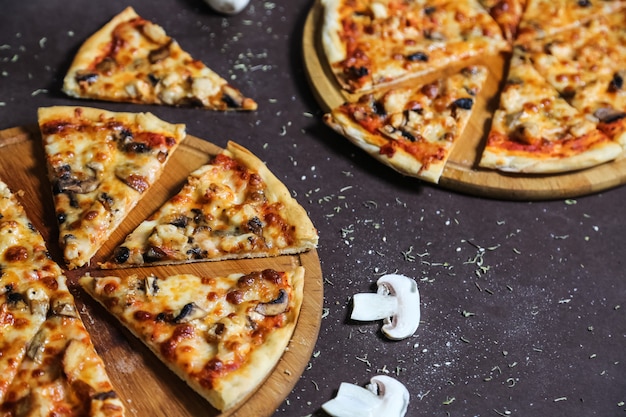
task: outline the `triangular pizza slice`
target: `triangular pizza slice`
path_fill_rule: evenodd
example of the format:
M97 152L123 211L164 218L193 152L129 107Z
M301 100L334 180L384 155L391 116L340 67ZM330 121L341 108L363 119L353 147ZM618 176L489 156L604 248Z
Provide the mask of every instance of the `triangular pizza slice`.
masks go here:
M182 189L149 218L141 223L114 252L112 258L100 266L107 268L148 265L185 263L198 261L261 257L298 253L317 247L318 235L304 208L292 197L284 184L268 169L266 165L248 150L233 142L229 142L226 149L205 165L191 173Z
M46 319L49 307L48 285L56 283L56 278L63 273L58 265L50 258L44 240L29 220L22 206L6 184L0 180L0 268L2 272L0 278L0 404L4 401L6 393L26 352L28 345Z
M433 0L408 2L400 0L379 1L375 0L323 0L324 14L321 39L323 50L331 70L342 89L352 93L359 93L407 79L435 72L470 59L492 55L511 48L503 36L500 27L477 0Z
M85 290L148 347L162 362L219 410L229 409L245 400L268 377L285 351L295 328L303 300L304 267L297 267L293 270L277 271L272 269L218 276L185 274L162 276L132 274L124 276L83 276L79 281Z
M596 128L596 123L590 120L581 112L570 105L537 71L524 51L520 47L515 47L505 85L501 94L499 107L494 114L490 131L479 163L481 167L496 169L509 172L534 173L553 173L564 172L591 167L615 159L622 151L622 147Z
M127 7L88 39L84 43L77 53L64 79L63 91L72 97L110 101L179 106L196 106L214 110L255 110L258 106L253 99L246 97L236 88L231 85L221 76L183 50L177 42L167 34L162 27L139 16L131 7Z
M0 415L48 415L52 412L65 410L63 415L98 417L123 417L126 409L112 386L101 359L95 350L79 315L61 269L49 256L42 236L33 226L20 204L4 182L0 182L0 252L1 256L0 297L0 406Z
M449 76L441 77L429 83L414 83L409 86L393 88L363 95L353 102L346 102L324 115L324 122L359 147L381 162L406 175L417 177L430 182L437 183L453 149L464 131L471 117L475 102L487 78L488 70L482 66L469 66Z
M44 145L49 177L53 190L54 202L59 229L59 239L68 267L72 269L85 265L152 185L158 179L171 155L185 137L185 125L166 122L149 113L121 113L92 108L56 106L39 109L38 118Z

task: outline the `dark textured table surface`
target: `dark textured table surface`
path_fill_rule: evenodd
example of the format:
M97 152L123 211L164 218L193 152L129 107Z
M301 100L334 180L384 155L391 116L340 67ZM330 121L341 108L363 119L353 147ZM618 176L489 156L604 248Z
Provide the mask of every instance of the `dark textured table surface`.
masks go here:
M231 138L257 154L290 189L311 216L320 234L319 256L324 277L324 309L319 337L309 364L294 389L276 411L275 416L324 416L320 405L334 397L341 381L365 386L373 375L386 374L404 382L411 394L408 416L626 416L626 274L624 267L626 236L626 187L568 200L527 202L491 200L458 193L407 178L378 163L321 124L321 110L308 85L302 59L302 31L312 0L253 1L243 13L230 17L219 16L198 0L147 1L141 0L94 2L58 0L30 1L0 0L0 129L35 124L38 106L78 103L60 93L61 80L82 41L126 6L131 4L139 14L158 23L188 51L259 102L259 111L248 113L214 113L201 110L102 103L96 105L112 110L149 111L169 121L186 123L188 133L222 146ZM413 338L391 342L380 334L380 322L364 323L350 321L351 298L354 293L375 291L375 281L381 274L395 271L417 280L422 298L422 323Z

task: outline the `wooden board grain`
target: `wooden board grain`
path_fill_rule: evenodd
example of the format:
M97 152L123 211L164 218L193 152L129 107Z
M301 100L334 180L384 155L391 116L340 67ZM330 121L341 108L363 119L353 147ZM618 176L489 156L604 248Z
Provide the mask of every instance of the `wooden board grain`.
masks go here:
M318 336L323 304L323 282L317 251L310 251L300 255L217 262L206 262L177 266L162 266L110 271L101 271L92 266L66 272L71 290L75 296L79 310L96 348L102 356L113 383L127 406L129 416L157 416L170 417L217 416L228 417L270 416L292 390L309 361ZM75 280L87 271L95 276L104 274L153 273L160 275L172 273L190 273L209 275L249 272L266 268L287 269L301 264L306 270L303 303L300 316L289 346L273 372L257 391L238 407L221 413L213 408L156 358L145 346L118 323L112 316L80 290ZM45 158L38 127L18 127L0 131L0 177L17 195L33 223L46 239L51 256L62 266L62 254L57 244L58 236L50 186L46 174ZM190 172L208 161L211 156L220 151L220 147L189 135L171 158L162 176L92 261L90 265L97 265L97 261L105 259L133 228L178 190Z
M626 154L613 161L585 170L568 173L549 175L511 174L479 168L478 163L490 125L492 115L498 104L501 83L506 70L508 57L504 55L484 57L474 61L466 61L462 64L477 63L485 65L489 70L489 77L483 90L477 100L472 118L449 158L439 182L442 187L460 192L483 197L512 200L544 200L570 198L594 193L612 188L626 183ZM305 23L302 42L304 63L310 86L323 111L328 111L344 102L355 98L343 90L336 81L325 58L321 40L321 28L323 16L323 5L317 0L310 10ZM427 82L443 73L438 72L409 82ZM458 68L451 67L445 72L452 72Z

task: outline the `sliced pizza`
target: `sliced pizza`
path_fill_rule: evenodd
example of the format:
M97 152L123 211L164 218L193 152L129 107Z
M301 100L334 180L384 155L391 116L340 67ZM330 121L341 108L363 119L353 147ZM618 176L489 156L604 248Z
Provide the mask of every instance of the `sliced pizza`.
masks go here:
M499 26L477 0L434 0L409 2L401 0L378 1L374 0L323 0L324 12L322 31L322 46L331 70L341 88L353 93L360 93L396 82L434 72L470 59L496 54L509 48L508 42L504 39Z
M28 344L25 354L9 387L0 406L0 413L11 416L24 415L46 416L51 415L101 417L124 417L125 407L115 390L106 372L104 364L94 347L75 306L73 298L66 285L64 276L58 276L55 282L56 288L47 290L50 294L47 316L45 320Z
M242 402L267 378L285 351L293 333L303 300L304 268L298 267L288 271L267 270L221 276L200 276L189 274L162 276L132 274L125 276L83 276L79 281L84 289L155 353L157 357L217 409L226 410Z
M101 359L95 350L78 313L61 268L49 257L43 237L33 226L20 203L5 183L0 181L0 267L2 271L0 278L0 416L35 416L52 415L102 417L123 417L125 408L112 386Z
M62 272L59 266L50 259L44 240L29 220L22 206L6 184L0 180L0 268L2 272L0 279L0 404L4 401L6 393L25 355L27 347L45 320L49 309L49 300L48 287L56 285L56 279Z
M626 8L608 16L600 16L586 23L579 28L561 32L556 35L532 41L524 45L535 67L542 76L548 80L570 104L585 114L589 119L598 121L598 128L626 148L626 87L623 82L626 75Z
M512 43L517 35L517 28L519 24L526 5L526 0L480 0L481 5L487 9L490 14L499 25L503 33L504 37L508 42Z
M121 113L92 108L56 106L38 109L39 125L43 140L49 176L53 191L55 208L59 229L59 240L68 268L72 269L86 265L93 256L161 174L168 160L185 136L185 125L166 122L149 113Z
M469 66L457 73L439 78L429 83L393 88L363 95L354 102L346 102L324 115L325 123L378 160L404 174L417 177L437 184L454 146L464 131L471 116L475 101L487 78L487 68L480 66Z
M553 35L562 31L579 27L595 17L608 15L626 6L626 2L622 0L527 0L527 4L517 31L516 43L525 43L535 39Z
M556 173L577 170L594 166L615 159L622 151L622 147L596 128L596 123L587 119L584 114L570 105L559 94L537 71L521 48L515 48L504 88L501 94L499 108L495 111L486 145L481 157L479 166L509 172L532 173Z
M100 266L104 268L182 263L272 256L304 252L317 246L318 234L304 208L292 197L284 184L253 153L233 142L229 142L226 149L205 165L191 173L182 189L149 218L142 222L115 251L111 259Z
M158 25L139 16L131 7L127 7L88 39L84 43L77 53L64 79L63 91L72 97L110 101L179 106L196 106L214 110L255 110L258 106L253 99L246 97L236 88L202 62L195 59L186 51Z

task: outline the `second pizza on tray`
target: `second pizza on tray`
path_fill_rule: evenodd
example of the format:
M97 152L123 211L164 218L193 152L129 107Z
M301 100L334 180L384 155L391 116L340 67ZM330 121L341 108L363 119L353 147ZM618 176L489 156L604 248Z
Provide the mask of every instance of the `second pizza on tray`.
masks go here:
M431 0L417 2L361 0L322 0L323 13L320 28L322 52L345 102L333 108L323 118L327 124L380 161L406 175L437 183L448 159L471 119L473 105L480 96L485 76L481 64L498 55L506 57L502 87L484 142L480 144L475 168L527 174L550 174L577 171L623 157L626 144L626 47L626 2L614 0L598 2L532 0L507 2L505 10L493 2L472 0L455 1Z

